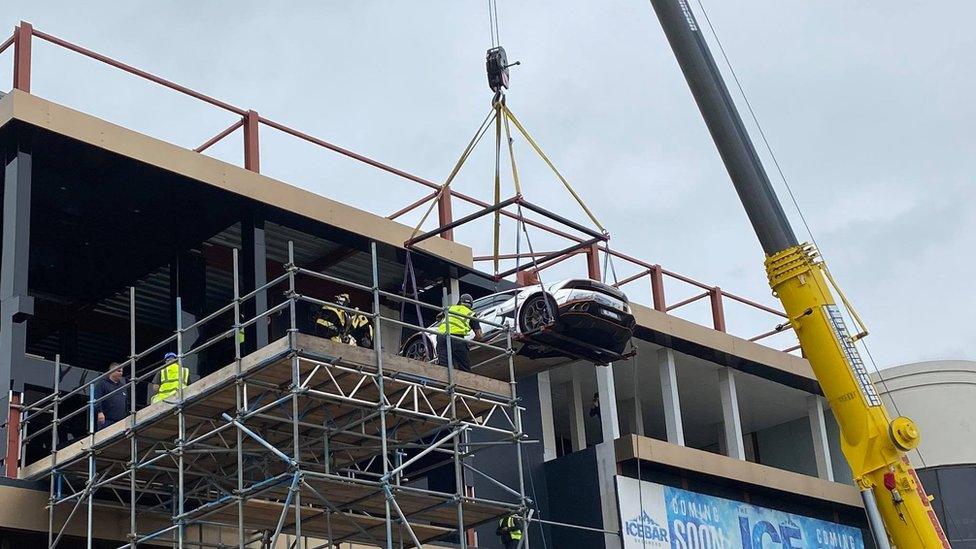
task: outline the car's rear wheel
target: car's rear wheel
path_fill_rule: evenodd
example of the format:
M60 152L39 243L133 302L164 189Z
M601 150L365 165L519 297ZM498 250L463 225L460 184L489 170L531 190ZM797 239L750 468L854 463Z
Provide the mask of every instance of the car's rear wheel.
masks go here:
M519 330L523 333L529 332L543 328L554 323L558 315L557 305L554 298L550 295L546 293L540 293L529 296L519 309L518 320Z
M429 348L429 344L422 335L414 338L407 344L402 355L408 358L421 361L429 361L431 353Z

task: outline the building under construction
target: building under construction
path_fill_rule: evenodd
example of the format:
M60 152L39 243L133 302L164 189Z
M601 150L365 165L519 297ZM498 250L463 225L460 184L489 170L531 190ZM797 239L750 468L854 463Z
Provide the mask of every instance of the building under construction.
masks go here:
M501 517L515 516L525 529L523 547L652 547L662 522L650 516L631 516L634 498L692 496L707 506L719 500L779 513L835 539L822 547L872 547L862 504L838 449L836 427L815 377L793 343L767 347L787 330L782 312L609 248L605 234L521 199L483 201L370 159L241 108L212 98L21 23L0 50L13 49L14 87L0 99L0 144L4 152L2 291L0 386L6 479L0 487L0 539L10 547L415 547L501 547L495 531ZM607 284L624 291L641 283L651 288L651 302L628 304L635 321L628 353L603 353L566 337L520 333L501 323L505 336L472 344L473 367L470 371L402 356L407 336L436 332L436 317L463 292L482 297L531 283L534 275L568 259L581 265L579 277L599 282L608 256L626 275ZM41 39L228 111L236 122L194 150L173 145L57 104L31 93L31 45ZM259 133L276 130L425 187L425 197L393 214L360 210L261 175ZM490 214L568 239L558 252L515 251L515 269L493 272L481 270L471 248L453 241L452 228ZM314 312L331 305L368 319L374 335L369 346L350 345L317 335ZM101 429L94 414L102 396L93 390L113 361L124 366L128 417ZM151 403L150 386L172 353L191 376L173 397ZM768 317L769 332L733 335L725 322L725 306L745 307ZM238 167L205 154L216 141L243 137L244 159ZM395 219L430 203L437 212L436 228L421 232ZM676 316L693 304L707 304L711 322L705 326ZM720 547L705 528L687 531L690 547ZM478 213L454 219L452 205L464 201ZM343 292L351 297L344 306L332 298Z

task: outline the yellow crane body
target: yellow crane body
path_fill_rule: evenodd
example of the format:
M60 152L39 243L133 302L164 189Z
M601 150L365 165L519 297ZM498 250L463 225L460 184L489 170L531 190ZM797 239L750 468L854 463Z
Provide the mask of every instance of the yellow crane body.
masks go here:
M906 417L890 418L859 356L854 337L849 333L828 284L826 268L811 244L801 244L768 256L765 263L771 289L781 302L840 428L842 449L859 489L873 491L892 546L898 549L951 548L927 495L905 453L918 445L919 433L914 423Z

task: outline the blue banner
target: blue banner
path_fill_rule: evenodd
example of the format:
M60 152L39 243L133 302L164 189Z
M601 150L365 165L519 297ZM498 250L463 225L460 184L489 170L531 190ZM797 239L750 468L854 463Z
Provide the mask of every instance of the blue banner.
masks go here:
M831 522L675 488L618 476L617 485L625 549L649 548L708 549L865 549L861 529Z

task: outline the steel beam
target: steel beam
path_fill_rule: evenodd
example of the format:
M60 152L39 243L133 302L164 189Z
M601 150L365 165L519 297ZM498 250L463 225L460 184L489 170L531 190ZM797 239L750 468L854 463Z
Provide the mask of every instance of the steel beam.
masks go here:
M31 24L26 22L21 21L20 25L15 28L14 43L14 57L13 88L30 94L31 74L32 42L33 30Z
M257 112L253 110L249 110L243 115L244 141L244 165L245 169L256 172L260 172L259 125L260 118Z
M267 284L267 255L264 217L254 213L248 213L241 221L242 246L241 255L241 269L243 277L242 294L247 294ZM269 340L267 319L260 319L245 329L244 355L247 355L268 344ZM256 292L256 295L242 304L245 318L254 318L268 310L267 289Z
M13 143L6 148L4 156L5 164L3 186L3 221L2 260L0 276L0 456L7 456L7 422L9 415L11 378L22 376L26 345L26 322L34 313L34 303L28 292L31 187L32 181L32 132L28 129L23 129L17 133ZM23 390L21 381L14 386L18 393Z

